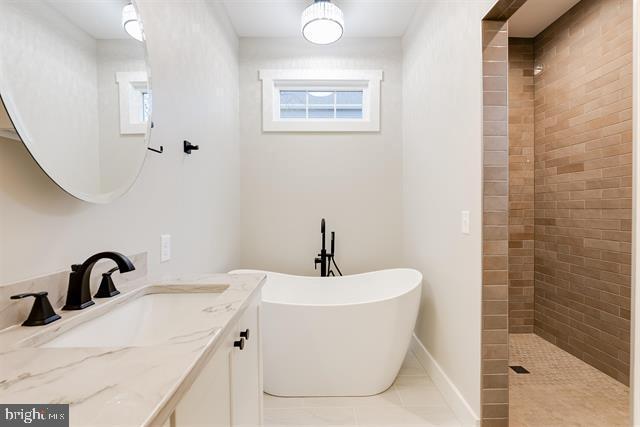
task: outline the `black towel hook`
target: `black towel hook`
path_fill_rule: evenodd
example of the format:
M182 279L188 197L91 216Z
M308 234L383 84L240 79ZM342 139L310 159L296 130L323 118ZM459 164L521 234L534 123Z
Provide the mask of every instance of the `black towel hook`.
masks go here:
M189 141L185 140L183 142L183 148L185 153L188 154L192 154L192 150L199 150L199 147L200 146L191 144Z

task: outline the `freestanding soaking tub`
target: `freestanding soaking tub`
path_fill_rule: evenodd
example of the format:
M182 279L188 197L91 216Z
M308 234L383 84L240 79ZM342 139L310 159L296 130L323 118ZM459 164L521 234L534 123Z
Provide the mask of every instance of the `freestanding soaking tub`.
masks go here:
M422 274L412 269L394 269L349 276L324 278L296 276L267 272L267 281L262 293L261 328L263 342L264 392L278 396L361 396L378 394L390 387L396 378L408 348L417 317L421 292ZM263 272L255 270L237 270L232 273Z

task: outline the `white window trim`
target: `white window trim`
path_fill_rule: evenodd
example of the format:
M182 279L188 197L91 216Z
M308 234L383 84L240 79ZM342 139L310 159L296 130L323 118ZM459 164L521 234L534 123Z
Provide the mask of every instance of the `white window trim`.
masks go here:
M260 70L259 77L262 82L263 100L263 132L380 132L380 108L381 82L383 78L383 70ZM319 90L352 90L356 88L363 90L363 119L280 119L280 90L307 90L311 88Z
M141 104L142 100L141 94L142 90L148 88L148 77L146 72L116 72L116 81L119 87L119 99L120 133L124 135L131 134L146 134L147 130L147 122L139 120L139 116L142 106Z

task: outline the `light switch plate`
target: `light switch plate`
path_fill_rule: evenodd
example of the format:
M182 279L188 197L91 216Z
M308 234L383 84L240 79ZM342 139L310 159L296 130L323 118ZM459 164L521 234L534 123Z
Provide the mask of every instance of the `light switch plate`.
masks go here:
M470 233L470 212L468 211L462 211L461 214L461 232L464 234L469 235Z
M166 262L170 260L171 258L171 235L166 234L162 234L164 235L161 235L161 255L160 253L161 262Z

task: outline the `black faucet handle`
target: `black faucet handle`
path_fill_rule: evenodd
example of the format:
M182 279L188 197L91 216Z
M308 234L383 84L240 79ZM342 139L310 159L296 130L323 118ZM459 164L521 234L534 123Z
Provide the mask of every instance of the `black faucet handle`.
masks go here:
M94 298L109 298L120 294L120 291L116 288L111 276L114 272L119 271L120 268L117 266L102 274L102 279L99 288L97 292L94 296Z
M115 267L102 274L104 278L104 276L111 276L114 272L119 271L119 267Z
M42 292L28 293L23 293L11 296L10 299L22 299L28 297L37 297L35 298L42 297L46 297L49 293L45 291L40 291Z
M23 293L11 296L10 299L15 299L13 300L22 299L28 297L34 297L35 300L28 318L21 324L24 326L39 326L48 324L60 319L60 315L56 314L48 299L48 292L44 291L31 293Z

